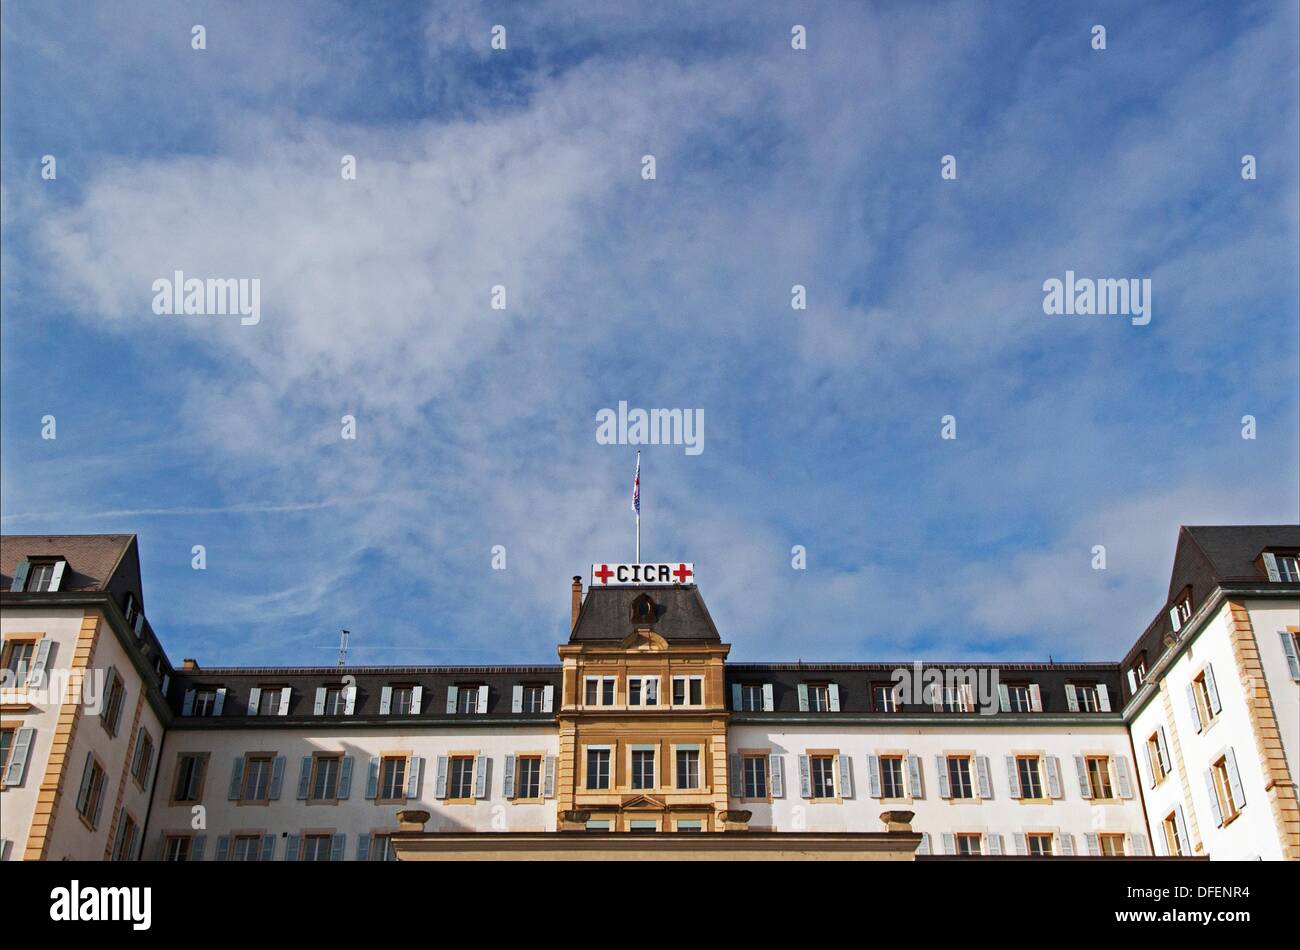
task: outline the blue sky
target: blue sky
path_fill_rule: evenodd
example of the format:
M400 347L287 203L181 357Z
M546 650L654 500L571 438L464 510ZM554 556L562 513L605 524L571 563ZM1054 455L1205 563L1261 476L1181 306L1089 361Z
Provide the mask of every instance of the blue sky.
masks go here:
M344 626L355 663L549 662L568 629L568 579L596 560L630 560L632 447L596 444L596 412L619 404L704 410L705 451L653 445L643 453L643 552L647 559L689 559L734 659L1117 659L1162 605L1178 525L1300 519L1297 14L1295 3L457 4L268 4L7 4L2 12L0 518L5 533L139 533L149 616L171 654L213 664L331 664ZM180 269L193 276L260 278L262 321L153 314L151 282ZM1042 282L1065 275L1152 278L1152 321L1044 315ZM791 285L808 287L808 310L790 309ZM506 26L508 50L489 50L492 25ZM790 49L791 25L807 26L808 49ZM488 307L492 285L507 286L507 310ZM192 545L207 547L207 571L190 569ZM357 416L357 440L340 439L342 415ZM207 50L189 48L194 23L207 27ZM357 156L357 180L340 178L342 155ZM1241 180L1244 154L1257 156L1258 180ZM58 439L39 437L44 414L57 416ZM1090 48L1093 24L1107 27L1107 50ZM1107 571L1090 568L1095 544L1107 546ZM491 547L506 547L507 570L491 570ZM58 159L56 181L39 175L44 154ZM656 181L639 175L645 153L657 157ZM957 439L939 438L945 414L957 417ZM1240 438L1244 414L1257 417L1258 438ZM807 570L791 569L794 544L807 547ZM939 176L945 154L957 157L957 180Z

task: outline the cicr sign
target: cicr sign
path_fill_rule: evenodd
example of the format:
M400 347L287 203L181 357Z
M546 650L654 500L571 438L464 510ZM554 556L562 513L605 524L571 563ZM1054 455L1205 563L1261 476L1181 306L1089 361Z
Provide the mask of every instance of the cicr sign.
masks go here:
M590 586L631 585L673 586L694 583L693 563L682 562L668 563L592 564Z

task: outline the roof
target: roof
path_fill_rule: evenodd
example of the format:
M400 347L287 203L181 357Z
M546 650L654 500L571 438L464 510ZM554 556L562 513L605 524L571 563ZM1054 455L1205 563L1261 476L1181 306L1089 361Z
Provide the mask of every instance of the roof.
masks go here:
M588 590L569 642L622 641L645 623L632 621L632 601L644 593L655 605L655 618L649 627L668 641L720 642L720 636L696 585L666 586L627 585L594 587Z
M63 557L68 563L60 585L60 591L107 591L116 574L123 569L134 573L133 590L140 591L138 557L126 558L127 553L135 544L135 534L117 535L0 535L0 589L9 590L17 564L26 558Z

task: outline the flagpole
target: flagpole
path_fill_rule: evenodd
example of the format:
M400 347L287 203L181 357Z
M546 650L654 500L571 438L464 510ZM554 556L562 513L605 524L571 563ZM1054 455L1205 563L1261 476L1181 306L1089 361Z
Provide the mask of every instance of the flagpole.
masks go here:
M637 451L636 473L634 485L634 509L636 517L636 554L635 561L638 565L641 561L640 550L640 493L639 482L640 460L640 450Z

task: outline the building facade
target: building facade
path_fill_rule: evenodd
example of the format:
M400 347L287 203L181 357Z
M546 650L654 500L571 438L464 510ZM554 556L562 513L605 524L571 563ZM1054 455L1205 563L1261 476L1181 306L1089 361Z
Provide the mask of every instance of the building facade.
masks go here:
M571 632L555 666L239 668L170 662L145 612L136 536L6 536L0 540L0 859L374 860L462 857L905 857L932 855L1300 857L1296 772L1300 751L1300 529L1295 526L1183 527L1166 601L1123 661L1111 664L734 664L695 584L619 582L602 568L587 591L573 578Z

